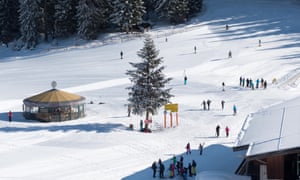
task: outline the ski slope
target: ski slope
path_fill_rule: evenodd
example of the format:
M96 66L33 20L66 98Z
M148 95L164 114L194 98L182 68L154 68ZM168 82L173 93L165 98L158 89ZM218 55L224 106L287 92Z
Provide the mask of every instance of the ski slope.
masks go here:
M127 103L128 92L125 88L132 85L125 73L130 67L129 62L139 62L137 51L143 47L143 37L120 34L108 34L98 40L89 43L71 40L58 42L57 46L42 44L34 51L25 50L16 52L0 46L0 159L0 179L5 180L72 180L76 179L85 180L98 179L105 180L120 179L129 180L152 179L151 164L160 158L167 168L173 155L184 156L185 165L196 159L199 178L212 179L240 178L232 175L240 163L245 152L233 153L231 147L235 145L236 139L248 114L257 112L275 105L284 103L299 96L299 70L298 65L300 61L299 43L300 37L299 9L300 3L295 0L255 0L249 1L227 0L206 0L204 12L193 18L186 24L175 26L162 26L156 27L145 34L151 35L164 60L166 76L174 78L169 85L172 89L171 93L175 95L171 102L179 104L179 126L163 129L163 108L153 118L152 133L139 133L139 121L145 117L135 116L127 117ZM47 90L53 80L58 82L57 88L82 95L95 104L86 104L86 117L78 120L56 123L43 123L27 120L22 117L22 99ZM264 78L268 83L267 89L260 88L253 90L239 86L239 76L253 79ZM202 100L212 100L211 111L202 111ZM185 146L190 141L193 155L185 155ZM221 127L221 137L215 138L215 128L218 123ZM198 150L199 143L205 143L204 155L200 156ZM13 111L13 122L7 122L7 113L9 109ZM232 106L237 104L238 114L233 117ZM230 129L230 135L226 139L224 130L227 125ZM185 73L188 78L186 87L182 84ZM127 130L128 124L134 124L134 131ZM221 100L225 100L225 109L221 111ZM124 59L119 58L120 51L124 51ZM225 91L222 91L222 81L226 84ZM228 58L228 51L232 51L232 58ZM262 40L262 46L258 46L258 40ZM229 24L229 29L225 30L225 24ZM277 83L270 83L276 77ZM194 46L198 48L194 54Z

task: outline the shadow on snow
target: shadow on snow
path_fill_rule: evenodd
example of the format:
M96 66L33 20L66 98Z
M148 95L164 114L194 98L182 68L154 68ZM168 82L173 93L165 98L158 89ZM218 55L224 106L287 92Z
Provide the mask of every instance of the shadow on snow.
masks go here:
M106 123L104 124L100 123L96 123L74 124L64 124L64 122L71 122L69 121L57 122L52 122L56 125L53 124L52 126L51 122L47 123L43 123L38 121L32 120L28 120L23 117L22 112L14 112L13 114L13 118L12 123L8 123L7 113L0 113L0 121L7 122L7 126L2 127L1 126L0 131L5 132L22 132L20 131L26 132L39 131L43 130L52 131L71 131L75 130L80 131L88 131L86 132L94 131L98 133L106 133L119 129L125 129L128 128L123 125L124 124L116 123ZM18 127L13 124L14 122L27 123L28 123L28 126ZM77 121L75 120L70 120L73 122Z
M202 156L198 150L193 150L189 156L185 153L180 154L175 156L177 161L180 159L180 155L184 157L183 163L184 167L188 167L188 164L195 160L197 164L197 173L204 171L220 171L229 173L234 174L235 170L237 169L239 165L242 161L245 154L245 151L233 152L232 148L219 144L215 144L204 148ZM149 167L124 178L121 180L151 179L152 179L152 173L151 164L149 164ZM162 162L164 163L165 169L164 174L167 179L169 174L168 169L172 161L172 157ZM159 179L158 174L159 176L159 171L155 174L157 175L156 179ZM172 156L172 154L166 154L166 156ZM159 158L152 160L157 162ZM194 177L188 177L188 179L194 179ZM179 175L176 176L179 177ZM176 168L175 171L176 173Z

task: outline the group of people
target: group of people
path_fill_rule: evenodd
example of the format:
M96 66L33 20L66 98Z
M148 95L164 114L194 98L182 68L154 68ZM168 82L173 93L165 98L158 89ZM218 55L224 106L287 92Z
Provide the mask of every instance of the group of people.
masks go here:
M219 137L220 135L220 129L221 129L220 125L217 125L216 128L216 137ZM230 130L228 126L226 126L225 129L226 137L230 136L229 135L229 132Z
M202 104L204 112L206 110L210 110L211 101L209 98L207 101L203 100Z
M195 176L197 171L196 168L197 165L195 160L191 160L193 161L187 164L189 165L186 167L184 165L184 159L182 155L178 161L177 160L177 159L175 155L174 155L168 168L169 178L173 178L177 175L183 177L184 180L186 180L188 175L189 177ZM165 178L165 173L164 175L165 167L160 158L158 161L158 166L156 161L153 162L151 168L153 172L153 179L154 177L155 179L157 170L159 170L159 178Z
M201 104L203 108L204 112L206 110L210 110L210 106L212 101L209 99L207 101L203 100L202 104ZM236 115L237 113L237 107L234 103L233 108L233 115ZM225 105L225 101L223 100L221 100L221 109L224 110Z
M262 88L266 89L267 87L267 81L262 78L260 80L259 78L255 80L255 81L250 78L247 78L240 76L240 80L238 81L241 83L239 83L241 87L245 87L250 88L253 90L255 89Z

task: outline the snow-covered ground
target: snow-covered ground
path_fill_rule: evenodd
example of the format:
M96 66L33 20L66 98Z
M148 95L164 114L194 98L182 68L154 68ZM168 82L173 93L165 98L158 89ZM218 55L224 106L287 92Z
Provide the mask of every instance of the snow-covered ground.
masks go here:
M166 27L157 27L146 34L151 34L164 62L166 75L173 78L170 85L175 96L171 102L179 104L179 127L163 129L163 108L158 115L153 116L152 133L138 133L140 120L145 117L135 116L127 117L127 97L128 92L125 88L131 85L125 73L130 67L129 62L138 62L137 51L143 47L143 37L137 37L129 39L122 35L108 35L101 40L90 43L76 42L58 42L58 46L41 45L33 51L14 52L4 47L0 47L0 95L0 179L5 180L78 179L83 180L100 179L104 180L121 179L131 180L152 179L151 164L160 158L167 168L173 155L184 157L184 166L196 159L199 178L212 179L242 179L232 175L243 158L245 152L233 153L231 148L234 144L247 115L299 96L299 71L300 54L299 47L300 35L299 10L300 2L295 0L254 0L250 1L228 0L206 0L205 11L185 25ZM82 119L59 123L43 123L26 120L22 117L22 99L49 89L53 79L58 82L57 88L82 95L95 104L86 104L87 116ZM268 83L267 89L260 88L252 90L238 86L240 76L253 79L264 78ZM202 100L212 99L211 111L202 111ZM192 155L185 155L185 146L190 141L192 149ZM218 123L221 127L221 137L215 138L215 128ZM204 155L200 156L198 150L199 143L205 143ZM7 122L7 113L9 109L13 111L13 122ZM224 130L227 125L230 129L230 135L226 139ZM235 103L238 109L237 115L233 116L232 108ZM187 86L183 85L184 72L188 78ZM127 130L128 124L134 124L134 131ZM225 109L221 111L221 100L225 100ZM122 49L125 59L120 59L119 54ZM231 50L233 57L228 59L228 51ZM223 81L226 85L223 92L221 85ZM271 83L274 78L278 81L275 85ZM229 24L229 30L225 30L225 24ZM262 42L262 47L258 46L259 38ZM198 48L194 54L194 46ZM69 43L74 45L62 46Z

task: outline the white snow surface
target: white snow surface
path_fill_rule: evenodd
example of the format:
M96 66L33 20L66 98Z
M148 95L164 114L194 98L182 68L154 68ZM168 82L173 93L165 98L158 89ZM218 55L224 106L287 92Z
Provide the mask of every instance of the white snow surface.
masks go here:
M185 167L194 159L197 163L198 179L204 176L208 179L240 179L233 174L247 152L233 152L231 148L235 144L242 127L249 114L263 111L271 114L279 120L282 112L272 109L268 112L268 108L274 105L299 107L299 100L288 106L287 101L299 97L299 68L300 56L299 45L300 35L299 10L300 2L296 0L254 0L250 1L228 0L206 0L203 12L185 24L174 26L158 26L146 33L151 35L164 60L166 76L174 78L168 86L173 88L171 92L176 96L170 100L179 104L179 127L170 127L168 118L168 128L163 128L163 108L153 118L152 133L139 133L139 121L145 117L135 116L127 117L127 105L128 92L125 88L132 85L125 73L130 68L129 62L140 62L136 52L143 47L143 37L123 34L107 34L92 42L85 42L77 40L60 40L56 46L41 44L35 51L25 50L16 52L0 46L0 164L0 180L72 180L76 179L85 180L99 179L104 180L113 180L124 179L129 180L152 179L151 164L160 158L167 168L173 155L183 156ZM50 89L50 84L54 79L58 82L57 88L81 95L95 104L86 104L86 117L78 120L56 123L42 123L24 119L22 115L22 99ZM239 86L239 76L255 80L263 77L268 83L267 89L260 88L253 90ZM211 111L202 111L201 101L208 99L212 100ZM294 127L286 127L285 130L299 135L299 121L294 121ZM185 155L185 144L191 143L192 155ZM218 123L221 127L221 137L215 138L215 128ZM205 143L204 155L200 156L198 150L199 143ZM287 109L286 114L291 120L299 115ZM6 116L9 110L13 110L13 121L9 123ZM282 147L293 145L294 141L283 141ZM225 126L231 128L229 137L225 136ZM233 117L232 106L237 105L237 114ZM187 86L183 85L184 73L188 78ZM254 131L254 135L265 135L264 131ZM224 110L221 109L221 99L226 101ZM263 129L274 124L259 124ZM134 125L133 132L127 129L130 123ZM124 51L124 59L120 60L119 52ZM228 59L228 51L231 50L233 57ZM223 81L226 85L223 92L221 85ZM269 135L278 137L278 131ZM225 30L225 24L229 24L229 30ZM258 46L259 38L262 42L262 47ZM277 83L271 83L275 77ZM198 48L194 54L194 46ZM271 150L273 145L267 145Z

